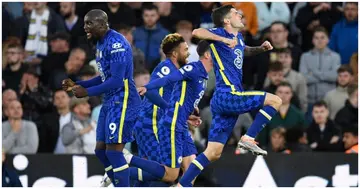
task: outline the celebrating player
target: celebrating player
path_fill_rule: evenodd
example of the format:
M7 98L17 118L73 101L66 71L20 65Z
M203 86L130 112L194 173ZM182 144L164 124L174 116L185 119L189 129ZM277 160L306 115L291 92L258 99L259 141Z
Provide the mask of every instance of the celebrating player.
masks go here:
M263 155L267 155L267 152L258 147L254 139L261 130L271 119L273 115L275 115L281 104L281 99L275 95L259 91L245 91L242 87L242 68L244 55L252 55L273 49L271 45L267 40L259 47L249 47L244 44L244 40L239 30L244 26L241 20L243 16L230 5L225 5L214 10L212 14L212 18L216 28L208 30L204 29L196 29L192 32L195 37L208 40L212 42L211 47L212 56L214 60L214 67L216 78L216 88L211 103L211 108L213 116L212 125L209 133L207 149L194 160L179 182L179 185L186 187L192 186L192 182L208 164L220 158L224 146L230 135L237 120L238 115L252 110L262 108L257 114L253 123L244 136L240 140L238 144L238 148L244 148L256 154Z
M129 171L127 163L122 152L125 144L132 141L132 131L139 111L141 100L137 92L133 78L133 60L131 46L127 41L125 37L113 30L109 29L108 18L105 12L101 10L96 9L90 11L85 15L84 28L88 38L97 41L96 48L96 60L100 76L90 80L84 81L80 81L75 83L69 79L63 80L63 88L66 92L71 90L76 97L81 98L87 96L97 96L105 92L103 105L99 117L96 133L97 140L95 153L104 166L107 174L116 187L124 186L129 188Z
M147 97L152 99L154 103L165 109L165 113L159 121L158 136L160 144L160 164L157 162L144 159L125 153L125 157L130 165L141 168L145 174L143 174L143 180L161 180L167 182L174 182L178 177L180 168L182 161L189 161L189 157L183 157L184 153L189 150L188 145L193 142L188 132L188 127L186 122L189 116L198 105L204 93L206 86L206 81L208 78L208 73L212 68L212 59L211 57L209 43L205 41L202 41L198 44L197 51L200 57L200 61L189 63L165 77L154 80L144 87L139 88L138 90L140 94L146 94ZM175 85L169 103L165 102L158 93L149 93L153 89L157 89L170 83L175 83Z

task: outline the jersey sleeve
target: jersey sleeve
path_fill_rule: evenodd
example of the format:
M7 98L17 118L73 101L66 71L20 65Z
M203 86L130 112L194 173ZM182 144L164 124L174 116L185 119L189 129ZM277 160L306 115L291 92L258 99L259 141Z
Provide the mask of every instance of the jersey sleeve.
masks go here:
M173 72L167 76L165 77L159 78L152 81L148 84L145 86L147 90L157 89L166 85L170 84L174 82L180 81L184 79L185 79L182 73L178 70L174 71L176 72Z
M151 89L153 90L150 90L145 93L145 97L149 99L152 103L159 107L163 109L166 109L168 107L168 103L162 98L158 92L159 91L155 89Z
M97 96L109 90L118 88L123 86L124 85L123 81L127 65L129 61L131 61L132 52L130 48L128 47L123 47L122 43L118 40L114 40L114 42L109 42L109 43L106 48L106 52L105 53L107 57L105 57L105 58L107 62L106 63L110 65L110 71L111 75L109 78L99 85L88 88L87 87L88 95L91 96Z
M208 31L212 33L220 36L224 36L224 29L222 28L211 28L206 30L208 30Z
M198 78L200 73L199 72L195 64L188 64L186 65L179 69L179 70L183 76L186 80L194 80Z

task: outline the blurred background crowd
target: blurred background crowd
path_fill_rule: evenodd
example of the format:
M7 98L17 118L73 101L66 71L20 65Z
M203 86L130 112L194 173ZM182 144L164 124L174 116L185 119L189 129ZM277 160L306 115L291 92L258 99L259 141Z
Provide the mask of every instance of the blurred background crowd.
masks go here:
M153 3L131 2L122 3L114 2L107 3L37 2L10 2L2 4L2 38L3 42L2 75L2 139L3 149L6 153L13 154L23 153L28 154L44 153L63 154L94 154L96 124L102 102L102 97L94 97L78 99L61 90L61 81L68 77L75 81L89 79L98 75L95 59L94 43L87 41L83 27L83 17L89 10L97 8L104 10L108 15L110 27L123 34L132 45L134 60L134 79L137 86L142 86L148 83L152 71L157 64L165 58L159 47L163 38L170 33L176 32L182 35L189 46L189 62L198 60L196 49L197 40L192 38L192 30L196 28L214 28L211 18L212 9L228 3L204 2L157 2ZM244 15L243 20L246 27L241 31L247 46L259 46L267 39L275 48L268 52L252 57L245 57L243 67L243 84L247 90L263 90L277 95L284 101L279 112L261 133L257 140L269 152L290 154L302 151L325 151L351 153L357 153L358 130L358 3L354 2L329 3L325 2L269 2L240 2L231 4ZM190 128L199 151L204 149L211 124L211 113L209 105L215 86L215 76L211 71L205 95L199 105L201 117L204 122L197 128ZM227 146L237 154L246 152L235 150L237 142L251 124L256 112L240 115ZM136 142L126 146L136 154Z

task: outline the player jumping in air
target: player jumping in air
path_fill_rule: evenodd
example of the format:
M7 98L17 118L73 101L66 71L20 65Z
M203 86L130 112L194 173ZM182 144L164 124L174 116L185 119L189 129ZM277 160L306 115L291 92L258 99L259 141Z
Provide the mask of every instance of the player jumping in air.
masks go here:
M232 131L238 117L238 115L252 110L262 108L257 114L253 123L244 136L239 140L238 147L246 149L256 154L265 155L268 153L257 146L254 138L271 119L276 113L282 103L279 97L272 94L259 91L244 91L242 84L242 68L244 55L253 55L273 49L271 45L267 40L259 47L249 47L244 44L244 40L238 29L245 27L241 21L242 15L230 5L225 5L214 10L212 14L212 20L217 28L207 30L202 28L193 30L193 35L198 38L208 40L212 43L210 46L214 63L214 67L216 78L216 88L211 103L211 108L213 117L208 139L207 149L194 160L179 182L178 186L188 187L192 186L192 182L209 163L215 161L220 158L225 144Z
M97 96L105 92L103 105L99 116L96 134L97 141L96 146L95 153L104 166L107 174L111 179L112 183L117 187L129 187L129 172L128 165L125 159L122 151L126 143L133 141L132 132L140 107L141 100L134 83L133 76L133 59L131 45L126 41L125 37L113 30L109 29L108 18L105 12L101 10L96 9L90 11L85 15L84 28L88 38L97 41L96 48L96 60L100 76L94 78L86 81L80 81L75 83L70 79L63 80L63 88L66 92L71 90L76 97L81 98L87 96Z
M151 94L151 99L162 108L166 109L164 114L159 122L158 135L160 146L160 164L157 162L144 159L129 154L125 154L127 162L132 166L141 168L146 174L142 175L144 180L147 176L146 180L161 180L167 182L174 182L178 177L180 168L182 161L187 161L188 157L183 157L184 152L188 150L187 147L188 143L192 143L192 139L188 137L188 132L187 119L198 105L204 93L206 86L206 82L208 78L208 73L212 68L212 59L211 57L209 43L205 41L202 41L198 44L197 51L200 57L200 61L188 63L188 64L164 77L154 80L144 87L139 88L138 90L141 95L149 92L154 89L158 89L170 83L175 83L173 91L171 95L169 103L166 102L156 93Z
M165 110L158 107L148 99L144 98L139 116L134 128L134 133L138 148L139 157L159 162L159 153L158 126L160 119L164 114ZM176 33L167 35L162 41L161 48L167 58L158 64L151 75L150 82L160 78L162 78L176 71L187 63L187 57L189 56L187 44L181 35ZM143 172L141 168L130 167L130 179L140 181L136 182L135 186L140 187L145 187L151 184L145 180L150 177L145 176L146 172ZM186 150L182 155L183 157L187 157L182 163L182 167L188 167L193 159L195 159L197 152L196 148L193 142L190 142L185 145ZM148 93L154 92L158 94L167 102L169 102L175 83L169 83L159 89L154 89ZM200 124L200 117L193 115L191 115L188 120L188 124L192 125L196 125ZM102 183L103 188L110 185L111 181L105 176ZM188 142L191 138L189 133L186 137L189 137ZM146 96L151 98L151 94Z

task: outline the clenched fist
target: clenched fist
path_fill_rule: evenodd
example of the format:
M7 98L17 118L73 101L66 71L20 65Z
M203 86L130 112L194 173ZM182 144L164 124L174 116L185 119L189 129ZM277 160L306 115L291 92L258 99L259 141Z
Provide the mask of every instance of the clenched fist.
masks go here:
M269 41L265 41L261 46L265 51L268 51L273 49L273 47Z
M62 81L62 86L63 90L68 92L69 90L70 92L75 85L75 82L74 82L70 79L69 78Z
M137 90L139 94L140 95L142 95L140 96L144 95L147 91L146 87L141 87L137 88Z

